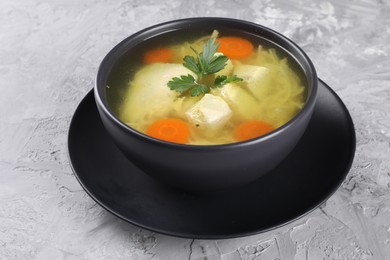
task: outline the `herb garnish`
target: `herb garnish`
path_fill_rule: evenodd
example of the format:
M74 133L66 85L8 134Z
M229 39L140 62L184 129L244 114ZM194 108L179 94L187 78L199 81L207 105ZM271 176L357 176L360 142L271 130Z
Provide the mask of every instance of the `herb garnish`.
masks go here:
M219 47L219 42L215 43L215 38L210 38L204 46L203 48L203 52L199 53L193 48L192 49L196 55L196 59L192 56L185 56L183 59L183 66L187 68L196 74L196 78L190 74L172 78L167 84L169 88L183 94L188 93L192 96L198 96L203 93L209 93L211 89L219 87L232 82L238 82L243 80L235 75L231 76L219 75L210 82L210 75L222 70L227 65L228 57L221 55L214 56Z

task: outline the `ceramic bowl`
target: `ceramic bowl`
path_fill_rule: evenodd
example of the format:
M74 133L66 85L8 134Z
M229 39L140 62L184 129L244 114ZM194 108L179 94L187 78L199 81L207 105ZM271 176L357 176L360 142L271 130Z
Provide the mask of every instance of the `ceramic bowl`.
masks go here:
M188 18L190 19L177 20L153 26L133 34L114 47L103 60L98 71L94 93L99 113L106 130L114 142L124 155L147 174L164 183L185 190L210 191L231 188L246 184L259 178L277 166L292 150L304 133L309 122L315 105L316 99L318 79L314 66L306 54L294 43L283 35L263 26L246 21L223 18ZM304 107L296 116L283 126L266 135L243 142L229 144L205 146L176 144L152 138L133 129L118 119L109 104L107 96L107 86L111 76L121 70L119 64L123 58L131 59L131 50L142 44L147 44L149 40L167 34L197 34L201 32L210 32L214 29L252 37L260 37L263 41L275 46L296 61L302 72L302 80L306 81L307 89L307 96Z

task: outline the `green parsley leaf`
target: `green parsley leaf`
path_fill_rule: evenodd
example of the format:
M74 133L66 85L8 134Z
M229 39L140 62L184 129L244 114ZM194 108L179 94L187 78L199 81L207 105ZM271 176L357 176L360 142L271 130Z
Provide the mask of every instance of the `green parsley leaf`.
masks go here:
M200 96L198 95L209 93L212 88L221 87L226 84L243 80L235 75L231 76L219 75L214 79L214 84L211 86L207 86L205 82L210 82L210 75L222 70L227 65L228 57L221 55L215 55L219 47L219 43L215 43L215 38L210 38L204 46L202 52L198 53L195 49L191 47L197 57L187 56L183 57L183 66L195 73L197 77L196 79L190 74L172 78L167 84L169 88L183 94L188 93L192 96Z
M172 79L167 83L168 87L172 90L174 90L182 94L183 93L198 85L196 82L195 78L191 75L189 74L186 76L183 75L179 77L181 78L175 77Z
M183 66L187 68L193 72L197 74L199 74L201 73L201 69L202 68L198 67L198 63L196 61L194 57L190 56L186 56L182 59L184 60Z
M208 93L210 92L210 88L206 85L197 83L195 79L192 75L188 74L187 76L180 76L180 78L176 77L175 77L167 83L168 87L172 90L174 90L182 94L188 91L190 91L190 95L193 96L198 96L202 93Z
M244 80L243 79L236 76L237 75L233 75L229 77L225 80L225 84L236 82L240 82Z
M222 87L224 84L224 82L227 78L227 76L223 75L219 75L215 78L214 85L212 86L217 87Z
M228 57L224 56L225 55L222 55L214 57L213 58L210 62L208 66L208 69L207 74L212 74L217 72L223 69L227 65L226 62L228 61Z
M202 73L206 75L206 74L210 74L212 73L208 73L209 65L214 56L216 52L219 47L219 43L214 44L215 42L215 38L210 38L210 40L208 40L203 49L203 51L199 56L199 62L203 70Z
M243 79L238 77L235 75L227 77L228 76L223 75L219 75L215 78L213 88L225 86L223 85L230 83L243 81Z

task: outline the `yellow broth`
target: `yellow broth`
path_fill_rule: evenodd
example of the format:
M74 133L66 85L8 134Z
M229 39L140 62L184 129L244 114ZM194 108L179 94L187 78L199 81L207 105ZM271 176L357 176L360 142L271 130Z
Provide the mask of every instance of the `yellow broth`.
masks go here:
M209 94L192 97L188 95L181 95L177 92L169 89L166 83L173 78L193 73L182 65L185 55L195 56L191 46L199 52L210 37L211 31L202 36L194 39L187 35L184 41L179 37L158 36L137 47L115 67L108 81L107 98L111 108L121 121L140 132L145 133L152 124L160 119L167 118L177 118L186 122L190 129L190 136L187 144L196 145L211 145L232 143L238 141L235 134L238 125L250 121L261 121L271 125L275 129L283 125L293 118L303 107L306 97L306 85L302 69L294 58L277 46L266 40L252 35L236 35L250 41L254 47L252 54L248 57L237 59L229 59L227 66L221 71L215 74L229 76L235 74L244 81L226 85L221 88L212 89ZM191 113L202 101L207 99L225 102L230 110L230 116L225 115L224 122L217 122L218 117L212 114L209 121L203 121L198 118L194 120ZM172 58L168 61L145 64L144 55L155 48L168 48L172 54ZM218 36L237 36L233 33L221 31ZM221 113L222 108L212 113Z

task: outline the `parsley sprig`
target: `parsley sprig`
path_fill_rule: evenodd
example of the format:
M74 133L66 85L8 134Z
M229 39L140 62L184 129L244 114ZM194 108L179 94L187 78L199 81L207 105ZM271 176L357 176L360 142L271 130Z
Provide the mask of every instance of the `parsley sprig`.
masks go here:
M210 83L209 76L223 69L227 65L228 57L221 55L215 55L219 46L219 42L215 43L215 38L210 38L204 46L202 52L198 53L195 49L191 47L197 57L189 56L185 56L183 59L183 66L187 68L196 74L196 78L190 74L172 78L167 84L169 88L183 94L189 93L192 96L198 96L202 94L209 93L211 89L224 86L226 84L233 82L238 82L243 80L235 75L231 76L219 75Z

